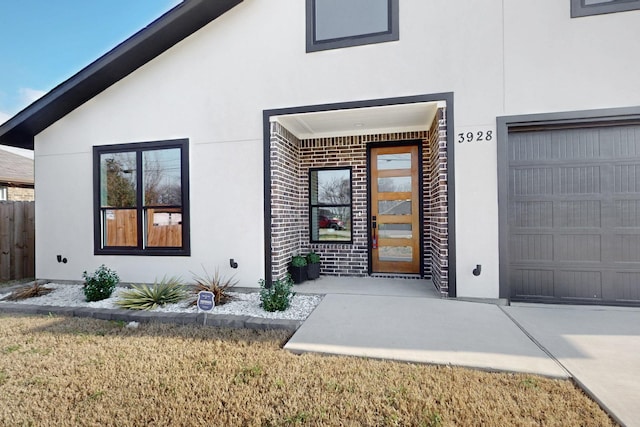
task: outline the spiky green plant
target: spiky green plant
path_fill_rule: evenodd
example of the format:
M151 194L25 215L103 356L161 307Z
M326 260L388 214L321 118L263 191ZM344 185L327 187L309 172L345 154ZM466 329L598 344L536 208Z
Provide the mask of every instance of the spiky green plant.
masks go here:
M31 284L16 290L3 299L9 301L14 301L21 300L29 298L42 296L47 294L53 291L53 289L45 287L45 285L36 281Z
M195 283L193 291L196 297L189 305L195 305L197 301L197 294L202 291L212 292L214 295L215 306L225 304L233 298L229 293L229 289L235 286L239 281L234 280L234 276L227 278L219 273L217 268L212 276L203 268L205 275L201 276L194 274L193 278Z
M164 277L160 282L156 282L152 285L143 284L139 285L133 285L131 289L122 292L116 304L123 308L135 310L150 310L166 304L179 302L187 297L187 292L180 278L172 277L168 278Z

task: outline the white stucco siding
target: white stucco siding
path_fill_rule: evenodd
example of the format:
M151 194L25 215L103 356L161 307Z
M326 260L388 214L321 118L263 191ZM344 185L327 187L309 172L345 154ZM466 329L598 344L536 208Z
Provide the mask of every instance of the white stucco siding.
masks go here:
M519 114L635 106L640 105L640 86L638 82L638 70L640 66L640 50L637 45L640 38L640 10L570 19L570 1L544 0L533 2L505 2L505 29L506 111L508 115Z
M594 108L640 105L636 75L640 62L636 44L640 36L640 11L575 19L569 18L569 0L542 0L528 4L490 0L467 2L430 2L422 0L403 0L400 5L400 41L305 54L305 2L298 0L246 1L89 101L36 136L38 277L79 279L81 272L104 263L117 269L126 281L151 281L166 274L189 275L188 271L200 271L201 264L211 271L218 265L225 275L236 273L243 286L255 286L264 275L262 112L267 109L448 92L454 92L455 133L494 131L492 141L455 144L457 287L459 297L498 297L498 218L495 123L497 116ZM192 257L167 257L93 256L93 232L92 145L190 138L191 229ZM70 259L67 265L58 264L54 256L60 252ZM230 256L240 262L237 271L227 267ZM471 273L476 264L483 264L482 276L476 277Z

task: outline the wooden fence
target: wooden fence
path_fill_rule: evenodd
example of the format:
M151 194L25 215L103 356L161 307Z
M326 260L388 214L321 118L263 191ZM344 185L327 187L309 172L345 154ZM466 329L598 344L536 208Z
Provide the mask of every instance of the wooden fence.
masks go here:
M0 205L0 281L28 278L35 276L35 202L10 202L2 201Z

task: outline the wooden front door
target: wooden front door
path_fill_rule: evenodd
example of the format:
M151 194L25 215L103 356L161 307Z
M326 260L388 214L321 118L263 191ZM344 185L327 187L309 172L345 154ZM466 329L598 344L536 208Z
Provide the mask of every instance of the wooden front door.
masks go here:
M420 246L421 237L420 216L420 204L419 153L418 146L390 146L371 148L370 157L371 216L370 220L371 264L373 273L392 273L419 274L421 253Z

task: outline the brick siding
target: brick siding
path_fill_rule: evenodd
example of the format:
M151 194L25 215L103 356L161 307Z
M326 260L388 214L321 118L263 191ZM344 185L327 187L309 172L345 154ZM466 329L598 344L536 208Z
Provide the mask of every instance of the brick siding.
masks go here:
M11 187L7 187L7 201L34 201L35 199L34 188Z
M271 123L271 145L270 149L271 177L272 278L277 280L285 276L291 256L312 251L321 255L321 274L336 276L368 276L368 268L367 177L367 149L370 142L422 141L423 164L424 234L423 262L425 278L431 278L444 296L447 292L447 225L446 138L444 114L439 113L429 131L299 140L278 123ZM322 167L352 167L352 243L310 243L309 219L309 169Z

